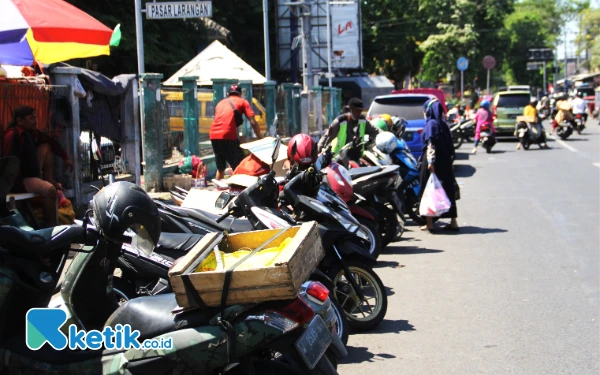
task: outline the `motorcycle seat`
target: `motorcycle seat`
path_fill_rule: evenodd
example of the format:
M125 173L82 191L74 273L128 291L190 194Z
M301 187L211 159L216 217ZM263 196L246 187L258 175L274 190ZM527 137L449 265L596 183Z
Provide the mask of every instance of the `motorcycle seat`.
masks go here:
M38 255L42 255L69 245L72 243L82 243L86 229L78 225L73 225L69 226L60 226L33 231L27 231L16 227L8 226L0 226L0 247L4 247L8 250L19 251L32 252Z
M371 167L367 167L355 168L348 170L348 171L350 175L353 180L370 174L376 173L382 170L382 167L378 166L375 166Z
M203 235L183 233L164 233L163 231L160 235L155 251L161 254L169 255L173 254L175 259L183 255L191 250L203 237Z
M218 215L196 209L180 208L176 211L183 215L207 224L215 228L232 232L245 232L254 230L248 219L236 219L230 216L220 223L216 223L216 219L221 215Z
M146 339L155 337L175 330L205 325L209 324L210 319L215 315L217 311L199 309L187 312L176 314L171 312L179 307L174 293L169 293L160 295L139 297L128 301L122 305L110 316L105 325L115 328L116 324L129 324L132 330L137 330L141 333L139 338L140 342Z

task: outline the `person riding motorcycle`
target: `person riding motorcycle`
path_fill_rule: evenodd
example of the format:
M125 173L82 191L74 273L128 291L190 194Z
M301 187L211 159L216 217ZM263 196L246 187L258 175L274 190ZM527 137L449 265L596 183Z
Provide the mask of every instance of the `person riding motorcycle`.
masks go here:
M385 132L389 130L389 126L387 122L383 118L379 117L377 118L376 118L371 121L371 125L372 125L380 129Z
M525 107L523 112L523 116L534 118L535 118L535 122L536 124L540 122L541 121L538 112L537 108L538 106L538 102L537 98L533 97L530 101L530 103ZM522 146L522 142L519 142L516 147L517 150L520 150ZM514 134L516 137L518 126L518 121L516 125L515 123L515 130ZM547 146L544 141L543 147L547 147Z
M578 127L577 126L573 116L571 103L569 102L569 98L566 93L558 97L557 101L556 106L557 113L552 123L552 126L550 134L552 135L554 132L564 120L569 121L574 128Z
M339 116L332 122L327 131L321 138L318 143L318 151L319 153L327 146L331 144L333 155L337 154L347 143L358 141L362 142L366 139L365 135L369 135L369 141L373 142L376 137L382 130L374 126L367 120L361 114L364 109L362 100L355 98L351 98L348 103L349 111ZM352 160L358 160L362 154L362 150L359 155L349 155Z
M587 121L586 104L584 99L583 98L583 93L578 91L572 103L573 110L573 114L577 117L577 115L581 115L584 125Z
M489 109L490 105L490 101L484 100L480 102L480 107L475 116L476 124L475 136L474 147L471 153L476 155L477 151L477 147L479 143L480 135L482 126L488 126L495 137L496 130L493 124L493 115Z

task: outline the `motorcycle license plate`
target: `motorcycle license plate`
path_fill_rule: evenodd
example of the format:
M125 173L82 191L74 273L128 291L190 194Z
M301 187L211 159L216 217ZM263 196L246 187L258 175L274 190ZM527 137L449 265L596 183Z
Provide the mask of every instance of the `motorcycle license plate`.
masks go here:
M304 332L295 344L297 350L307 366L312 370L322 357L332 341L332 334L328 329L320 316L316 315L310 323Z

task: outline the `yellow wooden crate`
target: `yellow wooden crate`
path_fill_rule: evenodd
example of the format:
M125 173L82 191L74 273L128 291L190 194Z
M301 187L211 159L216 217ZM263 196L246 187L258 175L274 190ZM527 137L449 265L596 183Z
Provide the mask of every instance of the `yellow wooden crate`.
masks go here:
M263 302L273 300L292 299L296 297L302 284L307 280L324 256L324 253L316 222L312 221L295 227L230 234L226 236L220 233L212 233L207 235L185 256L178 261L169 272L169 277L179 305L184 308L195 307L194 302L189 299L181 275L189 275L189 280L206 305L212 307L220 305L226 271L195 272L195 270L217 245L221 251L228 253L234 252L242 248L255 249L282 231L286 231L263 248L278 247L286 238L293 237L287 246L294 250L289 252L289 260L282 259L276 266L239 270L234 270L232 276L226 305Z

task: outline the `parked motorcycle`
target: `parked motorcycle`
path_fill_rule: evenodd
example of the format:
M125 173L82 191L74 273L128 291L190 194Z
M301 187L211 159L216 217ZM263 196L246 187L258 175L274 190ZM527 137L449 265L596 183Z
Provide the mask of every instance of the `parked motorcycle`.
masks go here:
M90 373L107 374L164 374L194 369L199 373L227 372L242 368L246 371L266 372L297 369L300 365L306 373L331 374L337 373L324 353L336 337L329 331L319 316L302 300L268 302L259 304L230 306L222 310L209 308L177 312L177 303L173 294L137 298L118 306L112 286L113 274L123 241L129 243L143 253L151 254L160 233L160 223L155 206L144 191L132 184L122 182L108 186L93 198L91 214L94 218L94 227L89 227L87 217L81 226L63 226L30 232L11 226L0 226L0 281L3 285L1 310L0 366L2 370L45 374L51 372L70 374ZM171 349L165 352L132 348L123 351L56 349L46 345L35 351L26 347L25 324L14 324L14 318L25 316L29 309L47 307L73 244L83 244L75 249L77 253L64 277L65 283L61 292L68 323L63 328L72 324L82 331L100 330L110 326L117 331L126 324L140 333L139 340L153 339L161 342L172 340ZM236 345L238 337L244 337L244 345ZM265 352L281 353L276 359Z
M470 138L474 133L474 129L475 121L470 119L465 119L456 122L450 125L450 127L454 148L455 149L460 148L462 144L466 142L470 142Z

